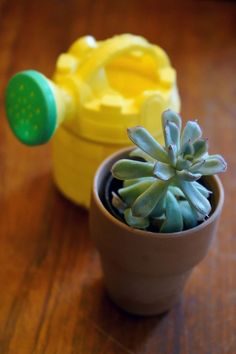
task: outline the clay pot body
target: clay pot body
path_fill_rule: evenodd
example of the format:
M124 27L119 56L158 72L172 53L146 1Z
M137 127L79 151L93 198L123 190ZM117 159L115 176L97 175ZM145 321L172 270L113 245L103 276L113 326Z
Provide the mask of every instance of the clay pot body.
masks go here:
M217 176L206 177L206 183L213 192L212 205L213 212L207 221L192 229L172 234L156 233L131 228L117 219L104 207L102 199L104 187L112 165L116 161L127 156L129 149L124 149L111 156L101 164L95 175L91 201L90 224L91 236L100 254L104 277L105 285L110 296L118 306L131 313L141 315L152 315L161 313L166 311L178 300L183 288L195 265L203 259L216 232L217 224L223 204L224 194L222 184Z

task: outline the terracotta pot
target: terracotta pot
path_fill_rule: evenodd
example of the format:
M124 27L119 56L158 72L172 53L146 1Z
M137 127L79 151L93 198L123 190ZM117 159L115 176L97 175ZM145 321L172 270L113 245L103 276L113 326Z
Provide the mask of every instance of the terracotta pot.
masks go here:
M129 149L124 149L112 155L101 164L97 171L94 179L91 203L90 220L90 226L91 236L100 254L101 261L104 274L105 285L110 296L118 306L131 313L141 315L152 315L164 312L170 308L179 298L185 284L193 269L205 256L216 231L224 200L224 193L222 184L217 176L206 177L205 182L213 192L212 199L212 213L208 220L194 228L182 232L172 233L155 233L131 228L113 216L104 206L104 188L112 166L114 162L121 158L127 157Z

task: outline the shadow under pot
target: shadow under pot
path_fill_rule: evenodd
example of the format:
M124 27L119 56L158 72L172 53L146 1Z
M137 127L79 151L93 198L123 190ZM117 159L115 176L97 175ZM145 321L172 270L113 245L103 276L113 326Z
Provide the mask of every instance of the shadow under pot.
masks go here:
M113 182L109 181L111 175L110 171L112 166L117 160L128 157L130 149L123 149L112 155L102 163L95 174L91 199L90 222L90 234L100 255L106 289L114 302L123 309L133 314L149 316L162 313L168 310L178 301L186 282L195 266L205 257L211 242L216 233L217 225L221 212L224 200L224 190L219 177L215 176L204 177L204 183L213 192L211 200L212 210L210 217L198 226L185 231L173 233L158 233L131 228L122 221L119 215L114 216L107 203L109 192L106 186Z

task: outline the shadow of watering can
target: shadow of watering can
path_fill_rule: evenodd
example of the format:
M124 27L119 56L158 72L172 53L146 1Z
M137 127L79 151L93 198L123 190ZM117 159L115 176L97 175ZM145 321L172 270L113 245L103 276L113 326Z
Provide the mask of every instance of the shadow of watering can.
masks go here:
M13 76L8 84L6 92L6 112L11 129L20 141L31 146L47 143L53 135L53 166L55 182L64 195L79 204L89 207L90 189L94 172L101 161L111 153L130 144L126 132L126 128L137 125L144 125L156 138L161 132L161 123L160 118L162 111L169 108L179 112L180 102L176 82L176 74L166 54L160 47L151 44L142 37L127 34L123 34L104 41L97 41L91 36L82 37L73 43L68 52L59 56L52 81L48 79L42 74L33 70L23 71Z

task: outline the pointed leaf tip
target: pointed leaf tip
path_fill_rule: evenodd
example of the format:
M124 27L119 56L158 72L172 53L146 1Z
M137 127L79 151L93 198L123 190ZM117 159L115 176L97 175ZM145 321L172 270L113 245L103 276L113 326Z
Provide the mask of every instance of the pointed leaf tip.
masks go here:
M182 121L180 115L174 111L170 109L166 109L162 114L162 121L163 131L166 125L167 121L171 122L177 125L177 126L181 131Z
M192 144L193 143L202 136L202 131L198 123L194 121L188 121L182 132L181 137L181 146L183 146L190 140Z

